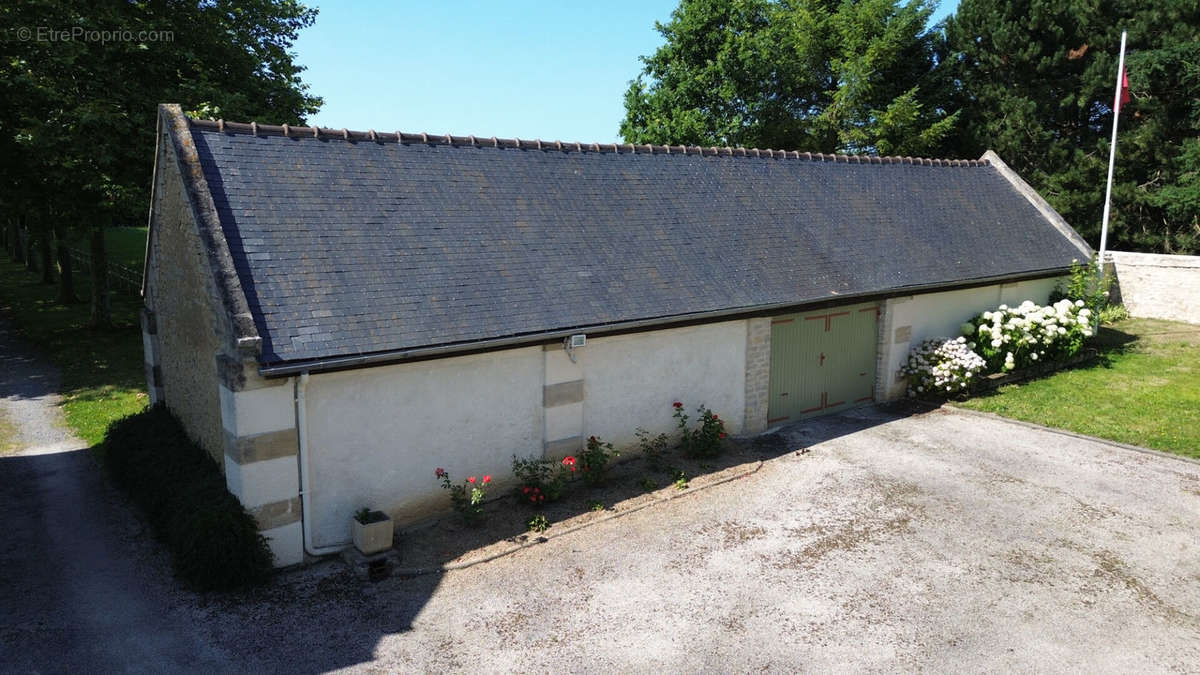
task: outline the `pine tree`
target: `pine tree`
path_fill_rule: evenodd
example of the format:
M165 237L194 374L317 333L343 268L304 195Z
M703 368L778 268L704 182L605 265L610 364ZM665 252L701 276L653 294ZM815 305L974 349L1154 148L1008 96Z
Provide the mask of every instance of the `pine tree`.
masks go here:
M1200 251L1200 6L1193 0L1141 0L1134 2L1093 2L1089 0L963 0L946 25L948 65L955 73L963 118L957 142L963 153L976 155L990 147L1024 177L1096 247L1099 237L1112 119L1112 108L1121 30L1129 31L1126 67L1134 99L1121 112L1109 242L1112 248L1184 253Z

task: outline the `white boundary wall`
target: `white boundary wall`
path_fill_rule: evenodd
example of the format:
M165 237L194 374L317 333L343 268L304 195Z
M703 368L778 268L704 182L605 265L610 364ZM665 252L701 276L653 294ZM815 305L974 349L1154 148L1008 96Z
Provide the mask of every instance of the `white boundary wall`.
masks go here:
M1119 299L1134 317L1163 319L1200 324L1200 256L1167 255L1111 251L1107 255L1108 269L1116 272L1116 284L1114 289L1119 295Z

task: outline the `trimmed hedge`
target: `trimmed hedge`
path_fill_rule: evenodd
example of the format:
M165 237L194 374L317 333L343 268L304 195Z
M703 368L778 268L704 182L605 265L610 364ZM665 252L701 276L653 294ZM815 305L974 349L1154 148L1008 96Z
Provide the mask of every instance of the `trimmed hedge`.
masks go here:
M215 463L205 451L190 440L180 423L166 407L160 404L117 421L108 428L103 444L105 463L113 480L141 509L149 521L156 538L166 545L171 554L176 572L189 585L202 590L229 590L263 582L269 575L274 562L266 541L258 532L256 522L227 489L224 477Z

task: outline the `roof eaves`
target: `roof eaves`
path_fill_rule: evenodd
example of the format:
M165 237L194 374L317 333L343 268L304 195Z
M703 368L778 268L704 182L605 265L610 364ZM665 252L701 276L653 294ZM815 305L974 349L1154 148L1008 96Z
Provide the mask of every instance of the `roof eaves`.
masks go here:
M981 286L1057 276L1068 271L1066 266L967 279L906 286L861 293L724 309L587 326L579 326L535 333L512 335L480 340L317 358L279 361L260 365L259 374L266 378L288 376L296 374L364 368L406 361L448 357L476 352L508 349L538 344L580 333L596 335L654 330L680 325L736 319L751 316L795 310L835 302L839 304Z

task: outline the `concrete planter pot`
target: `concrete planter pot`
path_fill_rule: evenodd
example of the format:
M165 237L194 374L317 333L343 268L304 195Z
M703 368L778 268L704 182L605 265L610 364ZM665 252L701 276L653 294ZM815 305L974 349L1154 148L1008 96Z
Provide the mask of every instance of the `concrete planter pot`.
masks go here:
M367 515L365 524L356 518L352 519L352 528L353 542L356 549L366 555L382 552L391 548L393 539L393 522L388 515L380 511L370 511Z

